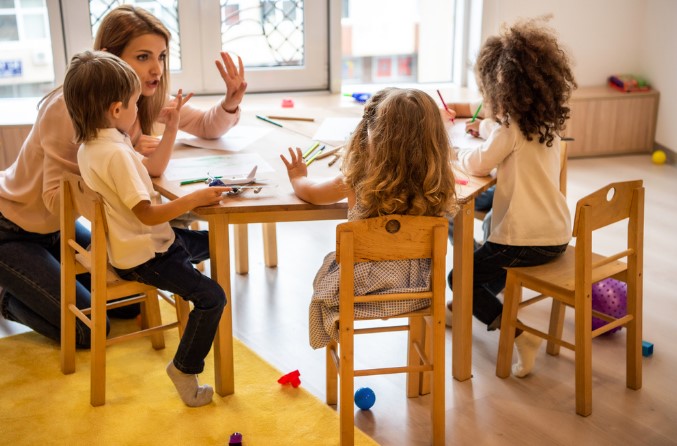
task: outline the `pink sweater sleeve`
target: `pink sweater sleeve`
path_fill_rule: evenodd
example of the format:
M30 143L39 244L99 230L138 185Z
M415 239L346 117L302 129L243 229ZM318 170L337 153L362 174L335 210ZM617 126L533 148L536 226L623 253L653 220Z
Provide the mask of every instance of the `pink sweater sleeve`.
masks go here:
M180 122L179 129L195 136L207 139L215 139L220 137L239 122L240 116L240 108L234 113L228 113L223 109L220 100L208 110L202 110L192 107L188 104L184 105L181 110Z

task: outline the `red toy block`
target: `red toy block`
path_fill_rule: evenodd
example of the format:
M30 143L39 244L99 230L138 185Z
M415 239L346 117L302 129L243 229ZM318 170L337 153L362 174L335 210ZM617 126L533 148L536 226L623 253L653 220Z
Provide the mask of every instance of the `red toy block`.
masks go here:
M291 384L293 388L297 388L301 383L299 376L300 376L300 371L296 370L289 373L282 376L282 377L278 379L278 383L283 384Z

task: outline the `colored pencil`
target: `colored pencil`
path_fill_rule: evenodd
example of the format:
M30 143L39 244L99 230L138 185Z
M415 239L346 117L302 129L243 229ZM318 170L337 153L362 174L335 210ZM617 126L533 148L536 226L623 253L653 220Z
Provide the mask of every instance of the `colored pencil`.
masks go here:
M440 90L438 89L437 88L437 93L444 107L447 112L451 113L451 111L448 107L444 99L441 94ZM451 118L451 122L454 123L454 118Z
M279 127L283 127L282 124L276 122L269 119L265 117L260 115L256 115L256 118L277 126Z
M281 120L298 121L314 122L316 120L313 118L300 117L282 116L275 116L269 115L268 118L271 119Z

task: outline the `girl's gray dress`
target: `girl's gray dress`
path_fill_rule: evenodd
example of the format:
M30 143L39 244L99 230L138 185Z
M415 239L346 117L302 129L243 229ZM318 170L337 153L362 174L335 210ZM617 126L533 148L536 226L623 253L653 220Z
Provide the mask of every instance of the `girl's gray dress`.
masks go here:
M355 263L354 283L356 295L419 292L428 290L431 276L431 259L410 260ZM310 345L315 349L326 346L331 339L338 341L339 293L339 266L336 261L336 252L331 252L325 258L313 282L314 291L309 309L309 329ZM430 305L430 299L420 300L421 299L355 304L355 318L369 317L384 318L425 308ZM352 208L348 213L348 220L354 220Z

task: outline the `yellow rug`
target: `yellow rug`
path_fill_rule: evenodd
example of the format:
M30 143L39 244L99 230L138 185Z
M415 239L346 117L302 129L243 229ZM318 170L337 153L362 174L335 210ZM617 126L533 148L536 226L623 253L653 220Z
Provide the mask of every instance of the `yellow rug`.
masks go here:
M178 340L176 331L166 333L166 349L157 351L153 350L148 339L140 339L112 346L108 349L106 405L94 408L89 403L89 351L77 351L76 373L64 376L60 371L58 345L32 332L0 339L0 445L227 445L232 432L242 432L244 446L293 444L314 445L339 445L338 413L301 387L282 386L276 380L283 375L238 341L235 341L235 394L227 397L215 396L212 404L201 408L189 408L182 403L164 369L173 356ZM209 354L205 372L199 376L202 383L214 383L213 356ZM376 445L375 441L356 428L355 439L357 445Z

